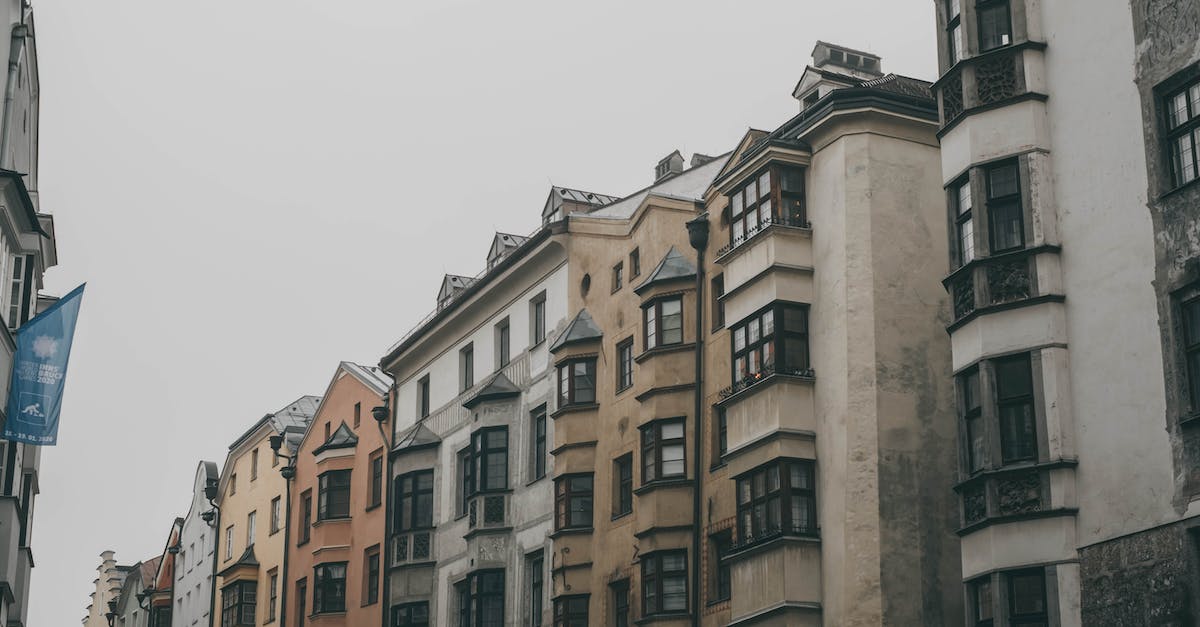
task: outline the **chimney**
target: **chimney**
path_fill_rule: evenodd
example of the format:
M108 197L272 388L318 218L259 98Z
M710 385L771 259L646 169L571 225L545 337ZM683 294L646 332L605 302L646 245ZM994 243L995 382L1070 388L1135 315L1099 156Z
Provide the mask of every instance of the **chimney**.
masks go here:
M659 161L655 169L655 184L665 179L683 172L684 159L678 150L676 150Z
M855 77L864 80L869 80L883 76L881 68L881 58L873 54L822 41L818 41L812 53L813 66L819 69L826 69Z

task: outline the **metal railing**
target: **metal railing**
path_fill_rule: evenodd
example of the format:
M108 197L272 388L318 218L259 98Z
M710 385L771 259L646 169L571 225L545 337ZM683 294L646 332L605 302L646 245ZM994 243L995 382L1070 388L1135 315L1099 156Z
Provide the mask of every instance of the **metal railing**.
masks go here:
M757 534L749 534L739 535L731 546L731 552L739 551L782 537L820 538L820 528L814 524L793 524L789 523L778 526L770 526Z
M759 372L745 377L737 381L732 385L723 389L718 393L721 399L728 398L742 391L769 379L772 375L779 375L809 379L815 379L815 372L811 367L801 368L792 368L778 367L773 363L762 368Z
M811 228L811 224L804 216L771 216L761 222L755 227L749 230L740 237L733 238L731 242L717 251L716 256L717 258L741 246L769 228L776 225L800 228Z

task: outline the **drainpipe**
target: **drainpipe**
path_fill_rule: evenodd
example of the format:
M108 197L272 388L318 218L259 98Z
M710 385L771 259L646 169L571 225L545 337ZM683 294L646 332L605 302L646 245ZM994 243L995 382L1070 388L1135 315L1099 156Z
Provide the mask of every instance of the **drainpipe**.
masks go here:
M701 460L704 416L703 411L704 337L704 256L708 241L709 229L708 214L704 213L686 224L690 243L697 253L695 312L695 368L693 458L694 478L693 501L692 557L691 578L692 582L691 609L692 618L691 623L694 627L700 627L701 588L700 565L702 525L702 498L703 472Z
M391 441L384 428L385 423L392 425L393 411L390 405L390 400L395 388L394 382L383 399L383 406L372 408L372 416L377 422L384 445L384 491L382 495L382 504L384 508L385 522L384 536L380 551L380 566L382 574L382 590L380 599L381 611L381 627L389 627L390 600L391 596L390 583L390 538L392 523L392 511L390 505L390 498L392 490Z
M28 27L22 23L13 27L11 37L7 79L5 91L4 108L0 122L0 167L11 167L5 165L8 158L11 141L11 111L17 87L17 79L20 66L25 50L25 40L28 35Z
M296 475L295 465L298 455L298 451L293 451L289 448L290 455L286 455L279 452L285 440L286 428L279 433L269 436L269 443L274 455L286 460L286 464L280 469L280 473L285 482L284 547L281 567L282 573L279 597L280 602L279 615L279 627L286 627L287 599L289 566L290 540L290 532L292 513L290 490L292 480ZM274 415L268 414L266 418L271 419Z
M215 529L213 545L212 571L210 581L209 627L214 627L214 620L216 597L217 569L219 561L218 553L221 525L221 511L214 501L217 495L218 482L209 480L205 488L205 496L215 512Z

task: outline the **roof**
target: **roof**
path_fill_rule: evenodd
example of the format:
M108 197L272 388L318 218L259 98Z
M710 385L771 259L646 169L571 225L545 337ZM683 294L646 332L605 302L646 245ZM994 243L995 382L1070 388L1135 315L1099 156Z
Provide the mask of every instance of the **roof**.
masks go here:
M484 402L517 396L522 392L503 372L498 372L482 387L461 404L469 410Z
M223 576L234 569L241 567L251 567L256 568L260 566L260 563L257 559L254 552L254 544L250 544L245 550L238 560L231 564L220 572L217 576Z
M617 219L628 219L649 195L681 199L691 201L701 201L713 180L720 171L731 153L725 153L705 163L685 170L681 173L664 180L613 203L592 211L585 215L590 217Z
M317 396L307 395L299 398L273 413L268 413L260 419L249 429L239 437L228 447L231 452L238 447L265 424L269 424L274 431L283 435L289 427L306 428L314 415L321 399Z
M433 446L440 444L441 439L423 423L418 423L400 435L393 450L399 452L406 450L413 450Z
M137 565L139 576L143 587L152 587L154 581L156 577L161 559L161 555L145 560Z
M32 230L41 235L48 237L50 236L42 227L37 215L36 208L29 194L28 189L24 182L24 174L12 170L4 169L0 169L0 179L7 179L13 181L16 186L16 191Z
M555 352L568 344L599 339L604 335L585 308L581 310L549 348L549 352Z
M696 274L695 264L689 259L683 256L673 245L664 257L644 281L634 289L635 293L639 294L656 284L686 278L694 278Z
M562 201L598 206L603 206L619 201L620 197L563 187L552 186L550 194L543 210L543 217L551 213L560 206Z
M313 450L313 454L318 455L324 451L329 450L355 447L358 442L358 438L343 420L340 425L322 445Z
M392 378L376 366L367 366L348 361L342 361L341 366L349 372L357 377L366 385L381 396L388 394L392 386L393 382Z
M867 88L872 88L918 98L924 98L933 99L933 94L931 88L932 83L918 79L895 74L888 74L882 77L863 82L861 86Z

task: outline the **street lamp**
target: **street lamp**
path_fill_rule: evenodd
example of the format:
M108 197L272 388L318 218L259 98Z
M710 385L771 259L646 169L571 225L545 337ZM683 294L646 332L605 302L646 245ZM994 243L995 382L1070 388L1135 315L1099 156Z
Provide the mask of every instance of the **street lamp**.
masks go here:
M116 608L119 600L115 597L107 602L109 611L104 615L108 623L109 627L114 627L117 616Z
M290 493L291 481L296 476L295 463L297 456L293 454L289 455L280 453L284 440L283 434L274 434L269 437L270 448L276 456L285 459L287 463L280 468L280 473L285 481L285 495L284 544L285 549L283 553L282 566L283 582L280 592L280 606L279 613L280 625L286 625L288 578L288 556L289 552L285 547L290 547L291 499Z

